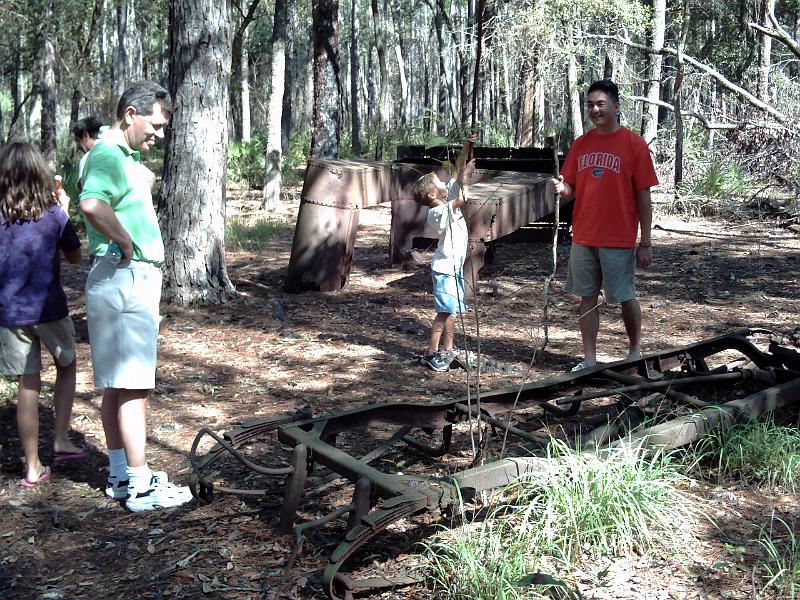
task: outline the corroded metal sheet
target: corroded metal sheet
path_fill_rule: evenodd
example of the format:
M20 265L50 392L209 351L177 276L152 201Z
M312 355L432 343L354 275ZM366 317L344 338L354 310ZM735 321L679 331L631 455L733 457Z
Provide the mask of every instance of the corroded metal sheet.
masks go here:
M284 285L286 292L300 292L309 290L334 291L342 289L348 280L352 261L360 209L389 201L391 192L391 164L376 161L310 160L307 167L290 260Z

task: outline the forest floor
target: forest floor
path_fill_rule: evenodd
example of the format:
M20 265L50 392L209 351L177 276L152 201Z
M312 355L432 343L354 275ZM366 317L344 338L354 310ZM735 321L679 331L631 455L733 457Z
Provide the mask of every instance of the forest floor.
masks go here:
M194 436L202 426L223 432L243 420L310 408L314 415L384 401L426 402L464 396L466 381L463 369L434 374L416 362L426 343L433 313L428 270L387 267L390 209L385 205L362 211L350 283L341 292L288 295L282 290L298 205L296 192L279 215L279 232L258 252L230 251L227 270L239 294L223 306L163 307L157 387L149 403L149 462L153 468L166 470L176 482L186 482L190 474L187 457ZM218 494L213 503L133 515L103 495L107 464L99 410L101 395L93 386L82 288L88 270L85 262L80 269L63 269L78 337L78 387L73 420L74 440L88 449L88 459L55 466L54 477L30 490L17 485L22 469L12 400L0 401L0 599L261 598L264 585L274 590L293 545L293 537L276 535L281 483L273 482L265 499ZM787 334L800 323L800 227L749 209L706 218L675 215L669 198L659 197L656 204L653 267L638 274L637 290L643 308L644 352L671 348L752 325ZM800 536L800 496L739 485L697 485L691 490L715 521L698 524L695 543L681 556L640 556L611 559L580 587L584 598L642 599L755 598L763 581L752 570L759 554L752 532L780 514ZM480 386L488 390L562 373L581 359L575 302L563 289L567 245L559 246L559 273L550 298L549 346L532 361L533 350L542 343L542 281L551 268L549 244L498 244L492 273L479 292L481 350L486 361ZM431 533L430 518L404 520L389 543L377 541L361 552L361 568L387 575L412 572L418 561L419 542ZM321 570L343 531L342 523L310 535L285 587L286 598L321 597ZM601 307L600 361L619 360L626 354L626 337L616 308ZM311 520L348 501L351 487L343 483L301 504L300 519ZM263 465L285 464L289 455L274 443L256 443L249 449ZM49 394L41 407L42 440L50 439L53 418ZM432 594L420 586L384 593L383 598L426 598ZM229 214L258 207L245 200L230 206ZM455 445L452 460L464 462L468 447ZM466 319L469 341L475 341L473 308ZM259 487L259 476L246 476L243 486ZM228 462L229 473L219 475L235 480L241 473ZM43 463L52 463L49 445L43 441ZM47 366L43 380L52 385L54 368ZM393 457L399 470L410 458Z

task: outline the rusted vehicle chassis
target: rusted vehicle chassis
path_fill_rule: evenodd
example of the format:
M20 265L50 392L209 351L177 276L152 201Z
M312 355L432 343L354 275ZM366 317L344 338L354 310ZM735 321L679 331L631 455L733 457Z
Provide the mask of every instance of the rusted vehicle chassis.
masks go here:
M371 405L310 419L305 413L245 423L222 436L206 428L199 430L190 454L193 494L209 502L215 491L262 495L268 490L217 488L205 473L213 462L228 452L248 469L267 476L284 477L285 483L279 529L283 534L292 531L301 499L308 485L307 477L318 463L333 472L321 482L343 476L355 484L352 502L321 519L295 526L298 549L304 531L348 514L347 534L333 553L323 576L325 591L332 598L349 597L356 593L409 584L409 578L354 580L338 570L364 544L398 520L423 511L435 511L453 506L459 498L505 485L529 471L544 468L544 460L533 457L531 451L550 443L546 437L511 424L513 412L538 406L551 418L575 418L583 402L601 397L617 398L605 420L575 443L618 444L619 435L629 431L644 418L635 398L658 392L676 403L690 406L689 414L625 436L625 443L672 448L693 442L720 425L755 417L800 399L800 353L783 345L783 339L766 330L745 329L682 347L482 394L479 413L470 399L424 404L396 402ZM479 419L496 434L516 439L522 453L445 477L399 475L382 472L370 465L398 444L431 457L444 456L450 449L454 425L471 417ZM239 451L240 446L271 433L292 452L290 467L268 467L256 463ZM379 426L397 428L387 440L363 456L353 456L335 445L338 434ZM749 395L717 405L688 394L694 388L711 385L719 389L748 382ZM709 358L729 350L741 355L738 367L725 364L711 370ZM218 442L203 458L197 455L198 444L207 434ZM419 438L441 429L441 441L436 447ZM755 337L769 336L769 348L764 352L754 345ZM583 394L585 387L609 386L601 391Z

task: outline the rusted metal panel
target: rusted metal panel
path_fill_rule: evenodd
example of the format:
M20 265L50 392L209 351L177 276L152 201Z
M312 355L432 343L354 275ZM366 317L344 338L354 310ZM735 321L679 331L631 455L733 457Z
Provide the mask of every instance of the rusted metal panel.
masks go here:
M391 192L391 165L374 161L310 160L307 167L290 259L284 286L286 292L299 292L308 290L335 291L342 289L348 280L352 261L360 209L389 201Z

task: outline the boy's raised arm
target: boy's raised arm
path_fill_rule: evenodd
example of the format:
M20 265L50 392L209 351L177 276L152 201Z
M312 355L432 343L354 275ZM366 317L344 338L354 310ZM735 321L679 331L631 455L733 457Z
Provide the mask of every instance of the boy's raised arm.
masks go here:
M473 158L473 146L478 136L472 131L464 140L462 146L462 150L456 160L456 169L460 172L466 163Z

